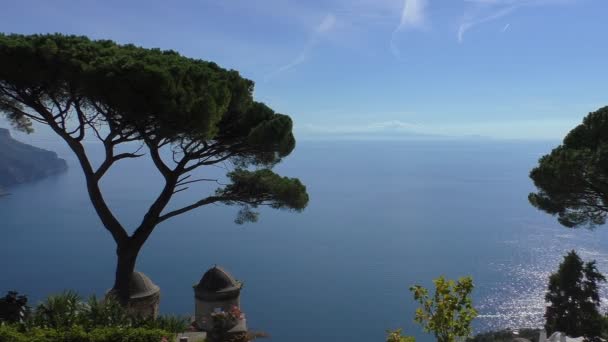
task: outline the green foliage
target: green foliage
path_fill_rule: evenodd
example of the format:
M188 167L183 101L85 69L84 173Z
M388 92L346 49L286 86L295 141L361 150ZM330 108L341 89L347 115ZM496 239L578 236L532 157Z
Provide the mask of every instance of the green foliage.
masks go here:
M236 71L223 69L211 62L183 57L176 52L142 48L131 45L120 45L108 40L91 40L85 37L56 34L48 35L0 35L0 108L18 127L20 122L29 122L33 118L23 111L24 106L41 111L37 104L66 104L82 110L85 119L95 117L96 124L103 124L119 133L129 132L140 140L163 138L173 142L214 141L250 162L272 163L291 152L295 146L291 119L252 99L253 82L243 78ZM25 91L31 96L22 96Z
M187 331L190 325L188 317L176 316L166 316L162 315L156 318L129 317L128 321L130 326L131 326L149 329L158 329L170 332L175 334Z
M549 334L558 331L564 332L569 336L584 336L589 338L600 337L602 328L602 318L599 312L600 299L598 291L598 283L607 281L605 277L598 271L594 261L584 263L575 252L571 251L566 255L557 272L550 276L548 288L545 298L549 305L546 309L545 318L546 318L545 329Z
M248 204L242 209L237 218L236 222L241 223L257 220L257 213L254 213L251 209L263 204L276 209L289 209L300 211L306 207L309 199L305 187L298 179L285 177L280 176L267 169L252 171L238 169L228 174L228 176L233 183L222 189L217 191L217 195L227 199L225 202L229 204L240 203Z
M48 328L35 328L28 331L23 334L32 341L40 342L53 341L73 342L90 341L89 335L82 327L76 326L72 326L64 329Z
M530 176L539 192L529 194L529 201L533 206L550 214L558 216L558 222L567 227L576 227L583 226L592 227L604 224L608 210L608 107L603 107L585 117L582 124L573 129L565 138L562 144L540 159L538 166L531 171Z
M410 288L415 300L421 305L416 311L415 317L415 321L422 325L423 329L427 332L433 333L439 342L452 342L469 337L472 331L471 327L471 323L477 315L477 311L473 307L470 295L474 287L472 278L468 277L461 278L456 282L453 280L446 280L443 276L434 280L435 288L435 292L433 296L429 296L429 291L424 287L417 285Z
M38 327L45 327L57 329L64 329L69 328L80 323L81 318L85 311L85 306L78 294L72 291L67 291L61 294L49 296L45 301L37 306L33 313L32 318L33 324Z
M416 341L414 337L408 336L403 336L402 333L402 329L400 329L393 331L389 331L387 337L386 342L414 342Z
M175 334L186 331L189 325L187 317L167 316L160 316L156 318L134 316L129 314L114 297L109 297L103 300L98 300L95 296L91 296L86 303L75 292L67 291L61 294L50 296L42 303L37 306L21 326L26 330L39 329L47 329L59 331L72 329L77 326L89 332L103 328L140 328L150 330L160 330Z
M118 301L111 296L103 300L98 300L95 296L91 296L85 305L79 320L79 324L83 325L86 329L92 329L96 327L116 327L132 325L131 320L125 308L122 307Z
M236 72L223 70L213 63L185 58L175 52L140 48L130 45L119 45L110 41L92 41L85 37L54 35L0 35L0 79L8 84L18 86L23 89L33 89L37 87L41 95L61 99L75 95L109 106L115 113L104 119L117 119L116 123L125 128L152 128L159 133L172 136L187 134L208 138L215 134L217 124L228 109L246 109L253 83L241 78Z
M74 326L67 329L40 328L36 328L26 331L20 331L15 327L8 325L0 325L0 342L101 342L159 342L164 338L171 338L172 334L159 329L129 328L122 328L118 327L108 328L97 328L88 332L80 326Z
M161 341L163 337L172 338L174 335L159 329L135 328L98 328L90 332L91 342L119 341L130 342L157 342Z
M17 328L17 327L12 325L6 324L0 324L0 342L27 342L28 340Z

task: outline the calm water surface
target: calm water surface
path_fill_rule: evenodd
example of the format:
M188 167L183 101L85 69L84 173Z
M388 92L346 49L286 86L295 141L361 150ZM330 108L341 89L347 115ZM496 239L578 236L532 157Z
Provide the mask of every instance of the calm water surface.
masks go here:
M166 313L193 313L193 284L214 264L223 265L246 284L241 298L251 329L269 332L275 341L382 341L386 330L401 327L421 340L429 340L412 321L415 305L407 288L413 284L431 285L432 279L442 274L451 277L473 275L476 285L474 298L481 315L475 325L477 331L511 327L536 327L542 324L543 296L547 277L568 250L575 249L586 259L597 259L601 271L608 272L608 238L606 230L568 230L559 226L554 219L530 207L525 196L534 188L526 175L539 157L556 143L500 142L480 140L475 142L455 141L348 142L334 141L300 142L295 152L277 169L282 174L300 178L307 185L311 199L309 207L301 214L264 210L259 223L240 226L233 223L237 207L213 206L178 217L158 227L141 253L137 268L150 276L162 289L161 310ZM32 143L58 151L70 163L71 169L65 174L11 189L13 195L0 199L0 291L15 289L29 295L33 303L48 295L69 288L84 294L103 294L112 283L115 262L113 241L97 220L84 191L83 179L75 161L62 145L30 138ZM160 178L147 160L125 162L108 174L103 184L107 199L121 220L134 227L154 194L159 191ZM180 194L176 206L205 195L208 188L203 186ZM216 175L223 170L210 169L207 175ZM93 153L99 153L99 146L89 145Z

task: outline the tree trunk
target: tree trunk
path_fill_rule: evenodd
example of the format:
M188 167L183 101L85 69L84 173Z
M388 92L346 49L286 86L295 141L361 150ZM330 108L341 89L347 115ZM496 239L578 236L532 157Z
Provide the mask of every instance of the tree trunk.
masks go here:
M117 246L117 263L115 281L112 292L123 306L127 305L130 297L129 288L131 277L134 271L137 258L140 248L140 246L135 246L130 243L125 243L124 246Z

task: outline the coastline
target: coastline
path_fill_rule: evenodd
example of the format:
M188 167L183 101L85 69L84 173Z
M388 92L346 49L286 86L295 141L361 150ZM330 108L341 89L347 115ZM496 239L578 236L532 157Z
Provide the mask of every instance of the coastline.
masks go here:
M47 150L15 140L8 129L0 128L0 168L0 196L3 197L10 194L5 188L18 184L27 183L43 179L49 176L61 173L67 170L68 166L66 161L58 157L56 152Z

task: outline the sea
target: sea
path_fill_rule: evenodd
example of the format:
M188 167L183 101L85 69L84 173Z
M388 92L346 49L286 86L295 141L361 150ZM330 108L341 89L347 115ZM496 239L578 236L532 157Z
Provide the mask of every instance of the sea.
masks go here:
M475 286L473 297L479 316L474 323L475 332L509 328L542 327L545 303L544 296L548 278L568 251L575 249L584 260L596 260L600 271L608 273L608 230L604 228L570 230L559 225L555 218L532 207L526 197L535 189L528 175L542 155L549 152L560 141L509 141L481 139L344 140L301 140L293 153L274 169L282 175L299 178L307 187L311 202L302 213L262 209L258 223L239 225L234 222L239 207L212 205L177 217L158 226L140 253L137 267L161 287L161 313L191 315L195 312L193 287L207 269L219 264L245 283L240 298L250 330L269 333L271 341L308 342L352 341L384 341L388 330L400 328L420 341L435 340L412 321L417 305L408 289L415 284L432 287L432 280L442 275L451 279L472 275ZM62 143L51 139L37 139L34 134L21 140L56 152L70 163L68 172L38 181L9 188L12 195L0 198L0 292L15 290L28 295L31 306L48 296L70 288L85 297L104 294L113 283L116 249L109 233L102 227L86 195L83 176L75 159ZM121 161L102 181L104 196L120 220L132 230L153 198L160 190L161 178L147 158ZM219 185L210 181L176 194L175 208L203 197ZM221 166L201 170L199 176L221 180L226 170ZM97 161L102 152L99 144L89 143L86 148ZM601 298L608 298L604 285Z

